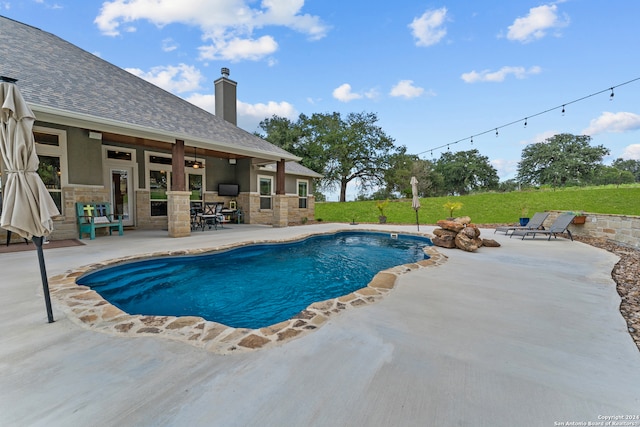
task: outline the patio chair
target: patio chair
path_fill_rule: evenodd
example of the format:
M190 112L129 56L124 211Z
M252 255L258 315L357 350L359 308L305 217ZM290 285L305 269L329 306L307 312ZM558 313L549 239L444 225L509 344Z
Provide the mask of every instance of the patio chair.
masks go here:
M538 234L548 235L548 241L552 236L557 239L557 235L567 233L571 240L573 242L572 234L568 228L572 221L575 215L571 213L564 213L559 215L556 219L551 225L548 230L514 230L512 235L523 235L522 240L528 235L533 235L533 239Z
M199 215L203 213L202 204L199 202L191 202L190 207L190 222L191 230L193 231L201 227L203 227L203 223L200 219Z
M202 228L203 232L206 224L210 230L211 226L212 227L217 230L218 223L221 224L224 217L220 212L224 204L220 202L205 202L204 207L202 213L198 214L200 221L202 221Z
M544 229L543 224L549 215L549 212L536 212L527 224L526 226L505 226L497 227L494 231L494 235L496 231L504 232L507 236L511 230L511 232L517 230L525 230Z

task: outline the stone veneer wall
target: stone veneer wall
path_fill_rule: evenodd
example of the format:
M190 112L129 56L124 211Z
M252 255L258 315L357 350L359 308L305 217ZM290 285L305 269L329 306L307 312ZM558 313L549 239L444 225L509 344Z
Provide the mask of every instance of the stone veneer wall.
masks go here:
M54 230L50 236L50 240L61 240L78 238L77 216L75 202L97 202L109 200L109 194L107 189L101 186L85 186L79 187L71 186L62 188L63 211L64 215L54 219ZM108 233L108 229L100 229L95 231L97 236Z
M150 205L150 191L143 189L136 189L136 228L141 229L168 229L168 217L157 217L151 216Z
M108 190L100 186L70 186L62 188L63 215L54 218L54 229L49 238L52 240L77 239L78 237L77 216L75 202L96 202L109 200ZM108 229L97 229L95 235L100 235L108 233ZM0 231L0 239L6 242L6 230ZM17 234L12 234L12 242L22 240Z
M288 203L288 215L289 223L294 224L299 224L303 223L307 221L311 221L315 219L315 200L314 196L308 196L307 201L307 209L298 209L298 196L290 196Z
M273 210L260 210L260 199L259 194L248 194L248 200L250 208L245 210L245 222L248 222L252 224L258 224L273 225ZM275 204L275 198L271 201Z
M170 237L185 237L190 235L191 228L190 225L190 191L167 191L168 201L167 199L168 219L168 232Z
M573 235L580 236L598 238L604 238L631 246L631 247L640 248L640 216L620 215L589 213L585 213L586 217L586 224L570 224L569 229ZM567 211L550 211L550 214L544 224L546 228L556 219L559 214Z

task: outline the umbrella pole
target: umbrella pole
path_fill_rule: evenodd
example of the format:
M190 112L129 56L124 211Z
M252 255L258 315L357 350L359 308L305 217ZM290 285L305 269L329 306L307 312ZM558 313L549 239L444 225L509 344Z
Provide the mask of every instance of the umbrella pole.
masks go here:
M33 236L32 239L36 247L38 256L43 289L48 319L49 324L54 322L52 310L48 281L45 264L43 250L42 246L44 238L43 236Z
M419 222L418 215L418 211L417 209L415 210L416 214L416 219L417 229L419 232Z

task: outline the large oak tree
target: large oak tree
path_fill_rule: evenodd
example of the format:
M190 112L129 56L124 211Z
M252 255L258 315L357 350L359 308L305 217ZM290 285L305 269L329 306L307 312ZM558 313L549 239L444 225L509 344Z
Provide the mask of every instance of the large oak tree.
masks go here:
M405 153L405 147L396 147L392 138L385 134L381 127L376 125L378 119L375 113L351 113L343 118L340 113L335 112L330 114L322 114L318 113L308 116L301 114L295 123L276 116L259 123L266 135L260 135L268 141L285 149L303 158L302 164L323 175L319 183L320 187L327 190L340 188L340 202L346 201L346 188L349 183L356 181L362 190L384 185L385 172L390 166L393 155Z
M526 185L550 185L554 187L560 187L568 185L578 185L591 182L602 163L602 158L611 151L602 145L590 146L591 137L586 135L575 135L563 133L547 139L543 142L527 145L522 153L521 160L518 164L518 181Z
M441 175L443 180L442 187L438 189L438 194L464 195L473 191L498 189L499 179L496 169L490 164L488 157L480 155L479 150L473 149L468 151L448 152L444 152L436 162L434 171Z

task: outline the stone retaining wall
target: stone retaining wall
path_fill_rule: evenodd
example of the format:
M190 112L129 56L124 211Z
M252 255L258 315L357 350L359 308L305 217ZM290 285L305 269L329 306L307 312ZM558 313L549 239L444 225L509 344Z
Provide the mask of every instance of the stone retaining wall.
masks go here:
M573 235L578 236L601 238L616 241L635 248L640 248L640 216L623 215L603 214L585 212L586 218L585 224L571 224L569 229ZM556 219L559 214L567 211L550 211L550 214L543 226L547 227Z

